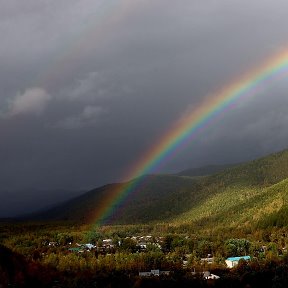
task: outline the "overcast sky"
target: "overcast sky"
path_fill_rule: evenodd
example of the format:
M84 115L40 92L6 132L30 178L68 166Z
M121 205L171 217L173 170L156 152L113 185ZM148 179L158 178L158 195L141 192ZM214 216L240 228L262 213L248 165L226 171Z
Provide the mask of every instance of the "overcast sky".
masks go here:
M287 0L130 0L24 0L0 0L0 178L0 199L3 206L11 200L11 195L7 191L32 188L47 191L53 189L84 190L121 180L121 175L147 151L167 129L189 109L196 109L203 99L224 85L260 64L288 44L288 4ZM287 125L288 121L288 77L251 98L242 101L232 110L227 112L208 129L204 131L159 172L176 172L184 169L203 165L241 162L288 147Z

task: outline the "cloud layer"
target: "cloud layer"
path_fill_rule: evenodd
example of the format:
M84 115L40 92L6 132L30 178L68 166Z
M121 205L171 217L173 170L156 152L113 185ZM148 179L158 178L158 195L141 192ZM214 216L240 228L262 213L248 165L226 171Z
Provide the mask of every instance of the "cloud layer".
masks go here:
M82 0L41 1L35 0L0 0L0 105L1 109L0 126L0 200L7 196L1 189L12 190L27 187L86 189L110 182L120 181L123 174L148 151L171 126L189 110L196 109L202 101L244 73L254 68L281 49L287 47L288 5L287 0L278 0L277 4L270 0L240 1L221 0L215 1L185 0L122 0ZM160 172L171 172L201 165L244 161L288 147L287 125L288 89L286 78L249 99L242 99L234 109L225 112L163 167Z
M35 87L33 88L27 89L23 94L19 94L14 98L11 99L9 105L8 112L6 113L6 117L13 117L19 115L24 114L38 115L38 116L43 112L51 98L51 97L44 89Z
M100 115L101 115L106 112L105 111L102 107L96 106L86 106L80 114L78 115L66 118L59 121L55 124L51 126L57 128L70 129L75 129L96 124L98 119Z

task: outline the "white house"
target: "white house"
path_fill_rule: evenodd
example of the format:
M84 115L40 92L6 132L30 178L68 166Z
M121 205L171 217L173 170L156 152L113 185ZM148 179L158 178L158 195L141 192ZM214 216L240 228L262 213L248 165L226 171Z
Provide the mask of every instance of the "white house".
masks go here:
M213 274L208 271L205 271L203 274L203 278L206 280L213 279L211 280L216 280L221 278L217 275Z
M90 243L86 244L84 244L85 247L90 250L96 248L96 246Z
M102 245L113 245L113 240L111 239L103 239L102 243L104 244Z
M242 259L246 261L248 261L252 258L249 256L240 256L238 257L231 257L226 259L225 261L228 268L232 268L238 265L239 261Z

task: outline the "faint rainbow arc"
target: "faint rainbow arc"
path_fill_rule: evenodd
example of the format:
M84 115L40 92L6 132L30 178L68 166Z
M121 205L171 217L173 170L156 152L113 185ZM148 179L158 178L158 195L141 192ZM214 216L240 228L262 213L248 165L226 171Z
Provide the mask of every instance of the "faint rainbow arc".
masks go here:
M223 113L234 105L243 98L253 96L280 79L287 76L288 72L288 51L286 50L270 58L257 68L249 72L242 77L235 80L216 93L207 97L203 103L190 113L188 113L174 124L168 132L158 140L159 141L139 159L122 179L123 183L119 184L101 204L101 206L95 213L92 218L94 227L102 224L113 212L115 205L122 203L131 192L140 184L142 176L155 170L163 161L177 150L183 143L191 141L196 134L211 124L216 116ZM131 179L137 179L132 182Z
M117 24L117 21L121 22L126 17L137 7L133 2L133 0L121 1L117 0L103 1L98 2L97 8L94 12L94 18L90 17L86 24L80 31L71 36L64 44L60 52L55 54L51 60L41 72L34 78L34 86L41 86L50 83L61 77L62 74L70 72L71 67L69 63L72 62L82 54L82 50L88 49L90 41L100 40L112 31ZM76 69L73 65L72 69Z

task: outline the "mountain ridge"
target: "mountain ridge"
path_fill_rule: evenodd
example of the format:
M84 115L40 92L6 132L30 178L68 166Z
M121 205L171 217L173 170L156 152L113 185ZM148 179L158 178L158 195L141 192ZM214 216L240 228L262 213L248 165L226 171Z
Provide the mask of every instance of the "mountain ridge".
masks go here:
M288 202L288 149L255 160L228 167L222 165L223 170L219 167L218 172L203 176L159 175L147 175L144 182L139 185L139 179L130 180L132 184L136 180L136 190L122 203L115 203L113 213L105 224L126 224L167 222L178 224L187 223L196 227L209 226L221 226L234 227L238 225L249 225L271 223L265 218L274 217L282 208L284 212ZM96 188L61 205L42 213L30 215L30 219L43 220L75 221L87 223L92 212L101 207L107 198L111 197L114 189L120 184L115 183Z
M233 167L240 164L224 164L220 165L207 165L199 167L193 168L189 168L179 172L174 175L181 176L187 176L192 177L201 176L205 176L221 172L226 169Z

